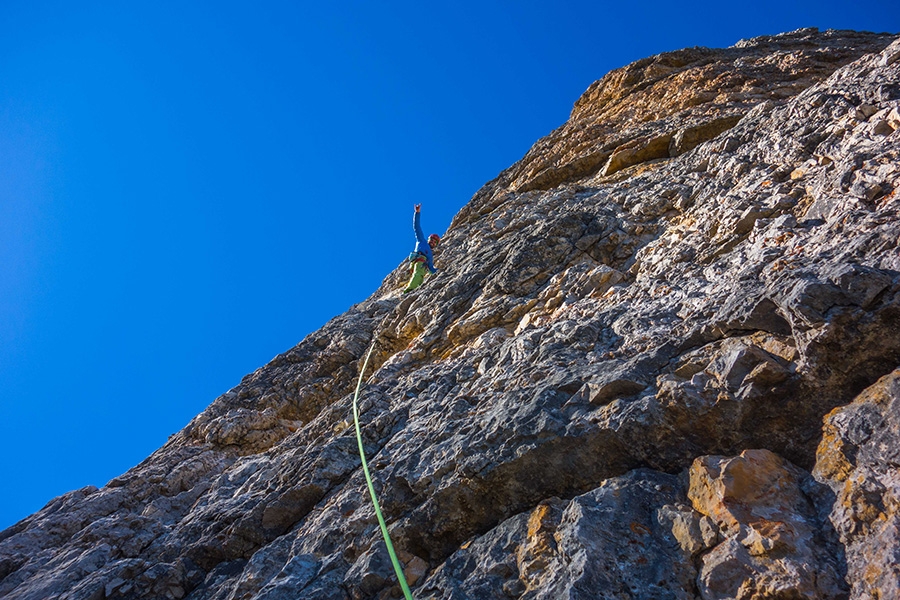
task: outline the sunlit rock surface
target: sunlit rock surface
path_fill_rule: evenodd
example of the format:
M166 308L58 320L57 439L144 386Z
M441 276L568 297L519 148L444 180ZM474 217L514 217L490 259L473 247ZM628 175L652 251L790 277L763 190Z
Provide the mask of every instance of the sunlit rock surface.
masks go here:
M819 446L814 474L832 488L836 497L831 512L831 520L846 550L848 577L853 586L854 598L900 598L900 469L900 369L882 378L848 405L835 409L826 418L822 441Z
M366 450L395 546L417 599L894 598L900 594L898 514L898 375L900 364L900 42L892 35L802 30L717 50L694 48L651 57L610 73L577 100L570 119L477 193L455 218L437 254L440 272L412 295L400 296L407 266L400 265L375 293L227 391L148 459L102 488L78 489L0 534L0 597L13 599L189 598L193 600L392 598L400 594L364 485L349 405L361 359L372 344L376 347L360 400Z

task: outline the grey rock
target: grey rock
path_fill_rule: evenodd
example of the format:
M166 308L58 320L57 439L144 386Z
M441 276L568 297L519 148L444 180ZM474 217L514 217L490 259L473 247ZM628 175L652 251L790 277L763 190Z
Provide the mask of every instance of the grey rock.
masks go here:
M893 511L897 446L891 413L858 399L841 419L833 412L900 366L900 257L896 190L900 176L900 139L878 123L894 124L900 98L900 42L887 35L809 29L743 41L725 50L694 48L655 56L614 71L590 87L575 104L570 119L477 193L456 215L435 257L441 270L414 294L402 296L404 264L386 276L379 290L225 392L148 459L101 488L86 488L63 496L0 534L0 598L340 599L393 597L399 592L365 490L349 404L362 358L375 347L360 399L362 438L388 527L417 598L597 597L686 598L773 593L840 597L850 583L851 598L863 598L875 589L894 594L895 572L876 553L893 561L898 547ZM770 452L797 504L783 514L803 540L779 546L744 520L731 528L687 502L687 471L701 456L734 462L747 450ZM821 442L839 440L845 466L825 468ZM791 565L800 576L769 586L776 565ZM885 575L854 583L869 558ZM814 467L833 493L803 476Z
M703 556L698 582L701 597L713 599L768 597L846 598L847 586L843 579L842 557L837 542L823 531L826 524L816 506L815 484L809 474L768 451L750 449L735 457L706 456L696 459L690 469L689 496L695 510L716 522L724 539Z
M854 597L863 598L878 597L887 598L900 596L900 514L900 476L898 472L900 459L900 372L894 371L866 390L849 405L836 409L826 417L823 438L818 450L815 476L829 485L836 496L830 517L846 549L848 576Z
M524 599L577 598L694 598L697 573L689 557L706 547L700 524L701 516L687 506L683 489L675 477L652 471L640 470L605 481L600 487L568 502L553 498L540 504L530 513L512 518L452 555L422 586L420 598L504 598L510 592Z

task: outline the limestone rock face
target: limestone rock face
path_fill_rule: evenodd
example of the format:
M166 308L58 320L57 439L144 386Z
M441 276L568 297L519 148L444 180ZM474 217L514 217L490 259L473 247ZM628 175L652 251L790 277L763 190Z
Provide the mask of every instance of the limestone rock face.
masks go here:
M803 597L814 598L838 598L846 595L841 568L837 563L838 550L824 533L827 525L818 515L815 506L815 485L809 475L768 450L750 449L735 457L706 456L696 459L690 469L689 496L695 509L715 521L724 540L703 556L699 583L703 598Z
M826 416L822 442L819 446L814 474L829 485L836 495L830 518L846 549L848 574L856 598L885 598L900 597L900 469L900 369L881 379L848 405L836 409Z
M396 549L416 598L705 598L891 598L900 595L898 512L898 379L900 332L900 41L891 35L802 30L745 41L725 50L695 48L648 58L608 74L578 99L569 121L478 192L456 217L435 256L441 270L414 294L399 295L408 267L400 264L375 293L227 391L144 462L99 489L87 488L64 495L0 534L0 598L17 599L189 598L193 600L396 598L400 594L363 481L349 403L363 355L375 345L360 401L364 446Z
M422 587L419 598L518 598L536 599L618 597L665 598L694 598L697 573L691 558L705 543L701 530L701 517L687 505L683 490L676 477L638 468L623 476L608 479L595 489L568 502L552 497L529 512L519 514L450 556ZM711 525L703 522L708 537L715 535Z

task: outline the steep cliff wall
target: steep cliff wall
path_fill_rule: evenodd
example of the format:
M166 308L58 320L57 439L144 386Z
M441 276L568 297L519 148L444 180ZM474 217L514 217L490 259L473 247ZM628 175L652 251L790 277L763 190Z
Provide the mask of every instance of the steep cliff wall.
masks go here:
M365 444L390 530L417 598L900 598L900 430L897 417L900 400L900 199L900 41L889 35L803 30L744 42L723 50L696 48L655 56L609 73L577 100L570 119L479 192L455 217L437 257L441 272L413 295L400 296L405 265L389 275L377 292L226 392L149 459L102 487L73 491L0 534L0 597L20 599L189 598L198 600L390 598L399 594L365 490L351 422L350 397L361 358L374 343L374 362L361 397Z

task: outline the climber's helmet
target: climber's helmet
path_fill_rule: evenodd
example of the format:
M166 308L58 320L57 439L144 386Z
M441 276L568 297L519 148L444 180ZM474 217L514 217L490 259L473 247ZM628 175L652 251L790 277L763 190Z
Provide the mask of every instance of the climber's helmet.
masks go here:
M433 248L437 246L440 242L440 236L436 234L431 234L428 238L428 242L431 247Z

